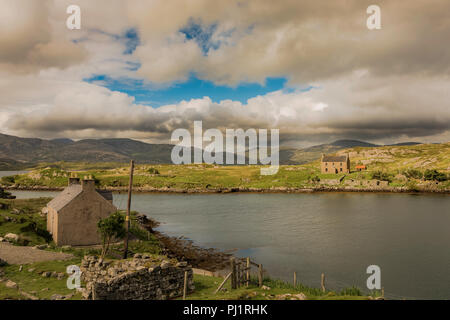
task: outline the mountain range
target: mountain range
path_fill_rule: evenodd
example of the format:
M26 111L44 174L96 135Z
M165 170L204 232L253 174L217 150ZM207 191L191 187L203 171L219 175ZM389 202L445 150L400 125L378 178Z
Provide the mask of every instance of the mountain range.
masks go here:
M87 139L76 141L67 138L49 140L34 138L22 138L4 134L0 134L0 170L10 170L26 168L44 162L72 161L81 162L117 162L124 163L133 159L139 163L145 163L158 164L171 163L171 152L174 146L170 144L151 144L129 139L116 138L110 139ZM334 153L344 148L361 147L377 147L378 145L356 140L339 140L328 144L323 144L302 149L286 148L280 148L280 164L302 164L318 159L322 153ZM396 145L409 145L420 144L414 142L407 142Z

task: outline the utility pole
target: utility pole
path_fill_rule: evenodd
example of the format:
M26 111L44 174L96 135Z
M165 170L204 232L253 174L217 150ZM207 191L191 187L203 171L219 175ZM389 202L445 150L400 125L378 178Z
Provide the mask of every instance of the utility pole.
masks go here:
M127 210L125 222L126 226L126 233L124 243L124 253L123 258L126 259L128 254L128 240L129 236L130 220L130 214L131 200L132 188L133 180L134 162L135 161L131 160L130 165L130 176L129 180L128 197Z

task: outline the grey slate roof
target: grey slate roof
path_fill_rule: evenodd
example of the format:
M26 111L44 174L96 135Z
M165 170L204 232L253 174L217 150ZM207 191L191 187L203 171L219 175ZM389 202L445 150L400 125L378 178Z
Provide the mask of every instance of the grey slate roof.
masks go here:
M57 211L61 210L63 208L82 192L82 186L79 184L72 184L67 187L59 194L47 204L47 207L50 207ZM102 197L109 201L113 200L112 196L112 192L108 191L104 191L96 190Z
M322 159L322 162L345 162L347 161L347 157L345 156L329 156L325 155Z
M57 211L61 210L63 208L70 202L78 195L82 192L82 186L79 184L72 184L66 188L52 200L47 204L47 207L50 207Z

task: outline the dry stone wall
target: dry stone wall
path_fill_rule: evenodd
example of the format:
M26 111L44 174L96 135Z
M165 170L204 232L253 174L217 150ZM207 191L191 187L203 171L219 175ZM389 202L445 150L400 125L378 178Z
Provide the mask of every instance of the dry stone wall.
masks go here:
M143 255L137 254L133 259L110 262L102 260L94 256L85 256L81 265L82 279L86 286L83 292L84 299L101 300L164 300L182 296L183 294L185 270L187 273L187 293L194 291L193 274L192 269L186 262L172 263L166 260L162 261L155 259L148 255Z

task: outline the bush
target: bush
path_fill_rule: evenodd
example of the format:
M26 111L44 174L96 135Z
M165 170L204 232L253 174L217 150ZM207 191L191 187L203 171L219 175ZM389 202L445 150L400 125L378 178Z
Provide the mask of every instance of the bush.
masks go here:
M381 171L376 171L372 173L372 179L376 179L376 180L392 182L392 179L391 175L385 172Z
M119 212L115 212L108 217L100 220L98 223L98 232L100 233L102 240L102 250L101 257L104 258L108 252L111 243L113 239L120 239L124 238L126 231L124 224L125 220L124 216Z
M158 170L155 168L151 168L146 171L150 174L154 174L158 175L160 174Z
M424 175L424 179L430 181L437 181L441 182L443 181L447 181L447 175L441 172L439 172L436 170L431 170L429 169L425 171Z
M7 185L11 185L15 184L15 176L5 176L4 178L3 176L1 180L3 184Z

